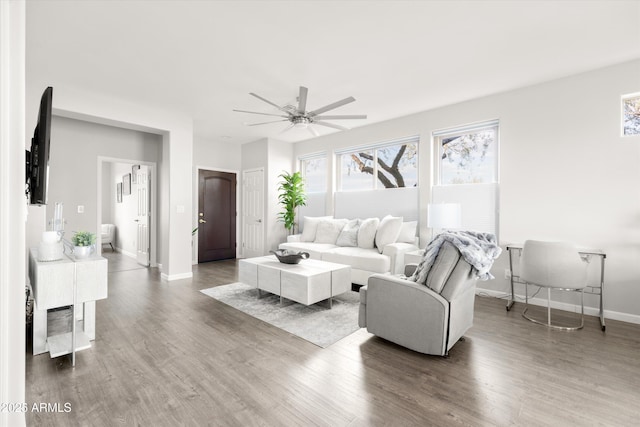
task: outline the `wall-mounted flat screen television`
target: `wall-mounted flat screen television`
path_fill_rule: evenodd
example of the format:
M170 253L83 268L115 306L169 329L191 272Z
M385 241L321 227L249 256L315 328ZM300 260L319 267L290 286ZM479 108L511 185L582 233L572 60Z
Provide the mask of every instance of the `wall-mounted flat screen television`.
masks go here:
M29 196L29 202L33 205L46 205L47 201L47 191L49 168L50 138L51 129L52 101L53 87L47 87L44 92L41 98L38 116L38 120L31 143L31 149L26 151L26 169L27 189Z

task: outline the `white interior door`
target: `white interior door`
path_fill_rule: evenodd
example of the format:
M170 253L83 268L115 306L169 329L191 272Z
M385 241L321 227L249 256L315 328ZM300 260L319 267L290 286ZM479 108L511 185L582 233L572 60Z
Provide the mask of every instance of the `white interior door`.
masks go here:
M137 215L134 220L137 224L136 258L138 263L145 266L149 266L149 262L150 258L149 253L150 242L149 229L149 219L150 213L149 209L150 203L150 173L149 166L141 165L136 174L137 202Z
M242 190L243 188L243 213L242 217L243 229L243 253L245 258L260 256L264 255L264 169L258 169L243 171Z

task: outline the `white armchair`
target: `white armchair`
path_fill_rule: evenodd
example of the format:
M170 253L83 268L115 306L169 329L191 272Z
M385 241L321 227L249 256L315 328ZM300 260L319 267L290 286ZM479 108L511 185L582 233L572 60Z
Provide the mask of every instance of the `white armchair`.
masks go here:
M359 326L367 328L368 332L415 351L427 354L445 356L453 346L473 324L476 277L470 264L465 261L455 246L447 241L442 247L428 276L426 285L395 276L375 274L368 279L368 285L360 289L360 301ZM410 276L415 268L414 264L410 271L405 272Z
M101 224L101 242L103 245L108 244L111 246L112 251L114 251L113 243L115 240L115 232L116 228L114 224Z

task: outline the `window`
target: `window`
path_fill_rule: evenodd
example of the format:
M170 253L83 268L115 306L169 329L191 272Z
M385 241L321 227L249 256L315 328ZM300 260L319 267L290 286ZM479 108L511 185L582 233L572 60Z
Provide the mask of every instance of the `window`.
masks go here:
M436 166L439 171L439 185L486 183L495 183L499 180L497 176L498 130L497 123L490 123L470 129L456 130L440 135L436 139L440 161Z
M369 146L357 150L353 149L337 152L339 168L338 187L339 191L347 191L370 190L386 188L417 187L418 183L418 137L413 137L405 139Z
M374 166L373 157L374 152L371 150L361 150L356 152L340 154L340 190L344 191L361 190L370 190L374 189L375 185L373 177L373 170Z
M640 135L640 93L633 94L622 96L622 117L623 121L622 126L622 135L625 136Z
M301 159L301 170L305 185L305 193L322 193L326 192L327 182L327 159L325 154Z
M498 204L499 184L498 162L499 142L498 121L496 120L434 132L434 168L436 172L435 184L432 189L432 203L458 203L461 207L461 229L473 230L498 234L499 214Z

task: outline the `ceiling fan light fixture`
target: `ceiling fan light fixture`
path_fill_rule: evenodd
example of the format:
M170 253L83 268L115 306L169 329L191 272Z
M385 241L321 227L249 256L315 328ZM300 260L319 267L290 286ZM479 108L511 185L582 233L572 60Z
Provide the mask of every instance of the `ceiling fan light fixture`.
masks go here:
M303 116L296 116L291 118L291 121L296 128L307 128L307 127L311 122L312 121L308 118Z

